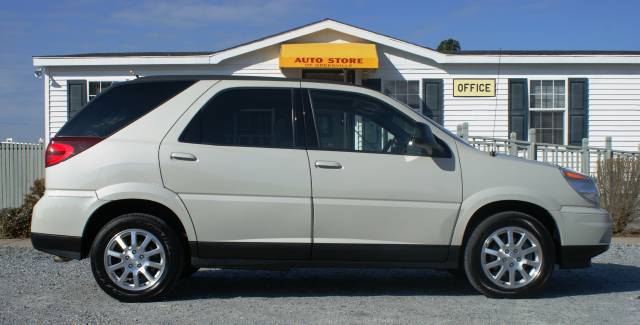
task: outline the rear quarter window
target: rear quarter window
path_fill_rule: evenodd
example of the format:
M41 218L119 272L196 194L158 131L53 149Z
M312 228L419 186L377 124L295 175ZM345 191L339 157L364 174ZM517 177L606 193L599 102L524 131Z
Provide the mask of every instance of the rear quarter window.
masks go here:
M117 84L102 93L90 102L58 132L57 136L68 136L107 137L135 121L178 94L193 84L195 81L150 81L148 82L136 82Z

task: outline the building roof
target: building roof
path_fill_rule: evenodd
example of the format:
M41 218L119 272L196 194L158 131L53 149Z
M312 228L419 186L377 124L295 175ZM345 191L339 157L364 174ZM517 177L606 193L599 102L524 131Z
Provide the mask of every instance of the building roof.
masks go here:
M121 57L144 56L160 57L183 56L192 56L209 55L215 52L211 51L187 51L183 52L103 52L89 53L67 54L45 55L33 56L36 57L76 57L80 58L85 57Z
M371 31L366 29L330 19L325 19L217 51L159 52L84 53L79 54L33 56L34 66L78 66L125 65L200 64L218 64L223 61L230 58L267 47L279 44L307 35L327 29L354 36L358 38L427 58L441 64L495 64L499 61L503 64L517 63L522 64L552 63L616 64L640 64L640 51L566 51L562 50L540 51L491 50L485 51L464 51L454 54L449 54L438 52L430 48Z
M602 50L464 50L457 53L450 53L450 55L600 55L604 56L609 55L640 55L640 51L624 51ZM34 56L37 57L75 57L79 58L88 57L133 57L137 56L148 57L197 56L210 55L220 51L191 51L161 52L157 52L103 52L89 53L67 54L46 55Z

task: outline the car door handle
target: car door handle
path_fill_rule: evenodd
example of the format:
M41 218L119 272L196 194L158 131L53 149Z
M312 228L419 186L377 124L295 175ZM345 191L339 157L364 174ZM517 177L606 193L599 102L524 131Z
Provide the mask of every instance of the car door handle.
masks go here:
M343 167L341 164L341 163L333 161L317 161L315 162L315 166L316 168L333 169L342 169Z
M170 158L173 160L188 161L197 161L197 157L194 155L189 153L185 153L175 152L170 154Z

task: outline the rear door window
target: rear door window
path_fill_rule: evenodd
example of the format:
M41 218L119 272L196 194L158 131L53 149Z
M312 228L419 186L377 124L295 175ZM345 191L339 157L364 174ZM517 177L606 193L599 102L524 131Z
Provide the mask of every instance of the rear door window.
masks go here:
M133 82L114 85L91 101L58 132L57 136L76 136L107 137L128 125L175 96L193 84L195 81L150 81L146 82Z
M292 148L294 144L293 122L294 118L293 101L293 89L285 88L240 88L223 91L205 104L190 122L179 138L179 142L214 145L286 148Z

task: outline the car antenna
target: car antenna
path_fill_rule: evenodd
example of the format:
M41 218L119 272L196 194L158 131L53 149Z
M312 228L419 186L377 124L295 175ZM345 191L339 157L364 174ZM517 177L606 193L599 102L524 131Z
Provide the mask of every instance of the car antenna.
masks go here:
M498 65L497 78L494 84L495 105L494 106L494 116L492 130L492 137L494 140L493 145L489 152L491 156L496 156L497 152L497 143L495 140L495 134L497 114L498 104L498 98L497 87L500 81L501 73L501 64L502 52L502 48L499 49Z

